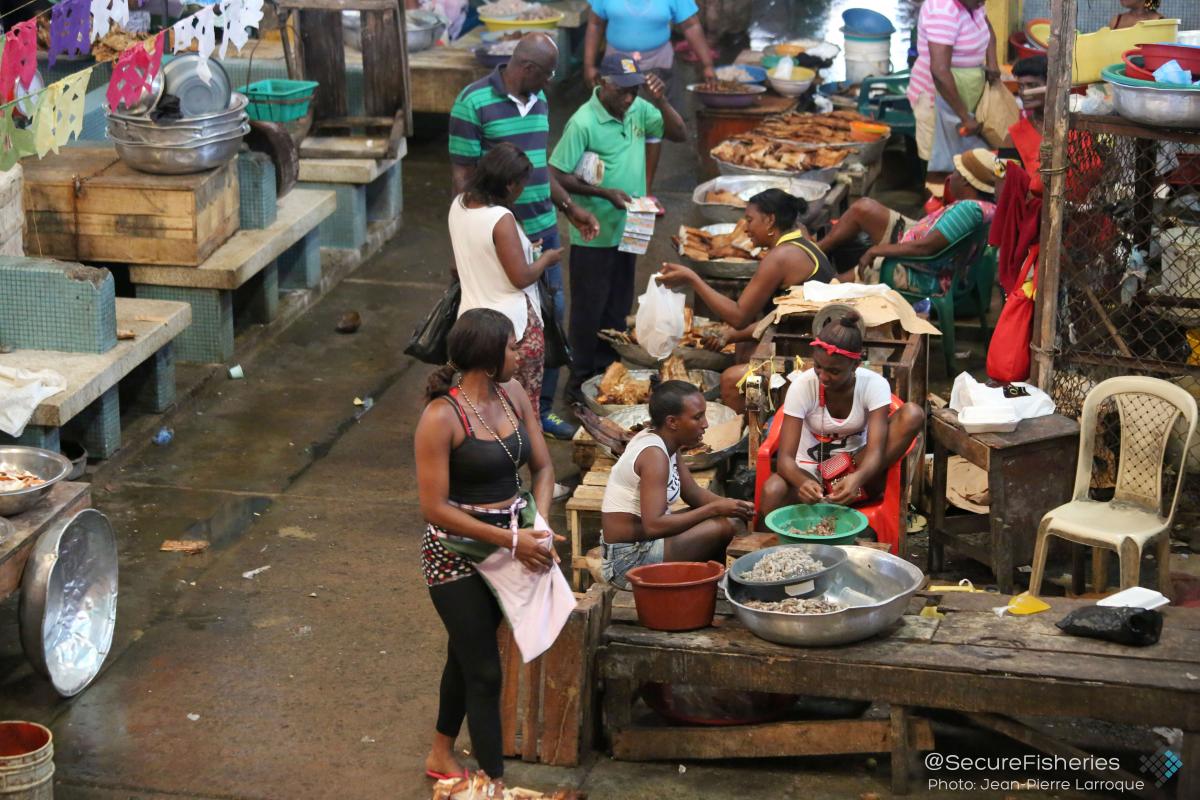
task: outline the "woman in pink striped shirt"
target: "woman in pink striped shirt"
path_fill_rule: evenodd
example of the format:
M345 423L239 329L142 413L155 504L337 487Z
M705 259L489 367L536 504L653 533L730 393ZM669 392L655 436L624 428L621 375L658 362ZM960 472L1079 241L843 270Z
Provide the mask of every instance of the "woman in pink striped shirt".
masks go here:
M986 148L988 144L979 136L980 124L973 115L987 81L999 81L995 34L983 8L985 0L924 0L918 20L918 57L912 68L908 94L917 122L917 142L919 154L927 163L927 184L935 194L940 195L943 180L954 168L953 157L974 148Z

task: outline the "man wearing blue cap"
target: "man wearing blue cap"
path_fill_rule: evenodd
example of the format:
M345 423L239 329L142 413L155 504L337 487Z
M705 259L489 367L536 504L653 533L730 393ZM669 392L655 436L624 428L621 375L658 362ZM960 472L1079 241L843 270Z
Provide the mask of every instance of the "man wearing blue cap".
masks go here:
M601 81L590 99L573 114L548 163L558 183L571 194L575 202L595 216L601 231L588 242L573 228L569 265L571 286L569 339L574 354L566 397L581 401L583 381L602 371L617 358L615 352L596 335L605 328L623 329L633 301L636 255L619 251L629 199L646 195L646 139L664 138L676 142L686 141L686 123L666 100L666 87L657 76L643 72L636 59L614 54L603 58L600 68ZM594 153L604 165L601 179L593 185L574 174L585 153ZM644 84L649 100L637 96Z

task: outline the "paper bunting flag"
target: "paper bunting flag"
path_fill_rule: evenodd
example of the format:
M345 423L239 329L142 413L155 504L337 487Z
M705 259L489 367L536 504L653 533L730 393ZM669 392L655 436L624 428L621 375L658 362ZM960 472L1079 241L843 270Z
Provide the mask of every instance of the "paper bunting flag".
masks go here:
M85 100L93 68L91 67L71 75L56 83L59 88L56 100L54 127L56 145L60 147L65 145L73 138L78 138L82 133L85 111Z
M13 118L13 106L8 106L0 109L0 171L7 171L23 156L30 155L35 152L33 133L29 130L16 128Z
M91 41L100 40L109 33L112 24L127 26L129 22L129 15L128 0L90 0L90 10L92 18L92 24Z
M196 13L179 21L173 26L174 38L173 52L177 53L190 49L192 42L196 43L198 52L201 58L196 74L207 83L211 81L211 70L206 59L213 54L215 47L215 11L213 7L207 6Z
M55 129L58 113L58 100L61 90L61 84L56 82L47 87L43 92L33 118L33 123L30 129L33 135L35 149L39 158L43 158L51 151L58 152L58 146L55 134Z
M141 46L135 45L123 51L116 62L106 95L109 107L114 110L122 107L129 108L135 105L148 90L160 68L165 40L165 30Z
M48 62L50 66L54 65L58 56L64 55L69 56L86 55L89 51L91 18L89 0L64 0L52 8L49 33Z
M222 39L221 58L226 58L231 44L235 51L240 51L249 41L249 28L257 28L263 16L263 0L221 0L220 7L224 30Z
M0 62L0 98L5 102L12 100L14 96L14 89L17 82L26 88L30 85L37 68L37 60L36 19L30 19L15 25L4 34L4 47Z

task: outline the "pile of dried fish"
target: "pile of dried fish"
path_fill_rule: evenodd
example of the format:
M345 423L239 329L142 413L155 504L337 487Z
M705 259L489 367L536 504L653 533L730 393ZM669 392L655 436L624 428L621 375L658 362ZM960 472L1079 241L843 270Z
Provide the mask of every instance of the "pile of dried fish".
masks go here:
M750 582L771 582L799 578L820 571L825 565L801 547L785 547L769 553L757 561L751 569L738 575L739 580Z
M804 599L800 598L790 598L778 601L770 601L748 600L742 604L756 610L795 614L818 614L831 613L843 610L844 606L838 603L821 597Z
M725 140L711 150L712 157L720 161L752 169L798 172L837 166L845 160L851 152L846 149L813 148L784 142L759 134L750 133Z
M837 144L851 142L851 123L857 121L876 121L852 111L835 111L824 114L809 114L792 112L768 118L758 125L752 132L766 137L804 143Z
M747 222L743 219L738 221L733 230L725 234L714 234L701 229L681 225L679 246L681 255L699 261L730 259L757 260L765 251L761 248L757 247L747 233Z
M817 524L810 528L801 528L793 526L789 529L789 533L816 536L831 536L836 534L837 520L834 515L828 515L820 520Z
M652 381L636 379L622 363L614 362L606 370L600 382L597 402L606 405L634 405L647 403L651 389ZM681 357L674 355L663 362L658 373L661 381L675 380L690 381L690 377Z
M0 469L0 492L14 492L45 484L45 480L33 473L22 469Z

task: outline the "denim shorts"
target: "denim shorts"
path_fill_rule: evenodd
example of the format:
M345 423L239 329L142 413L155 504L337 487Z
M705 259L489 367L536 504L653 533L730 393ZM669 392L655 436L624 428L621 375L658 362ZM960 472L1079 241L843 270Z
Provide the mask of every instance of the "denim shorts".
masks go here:
M602 552L602 576L605 581L621 589L631 588L624 576L629 570L642 565L663 563L666 540L660 539L629 543L620 543L608 545L601 536Z

